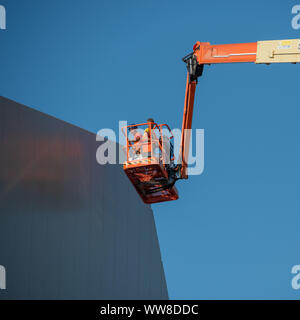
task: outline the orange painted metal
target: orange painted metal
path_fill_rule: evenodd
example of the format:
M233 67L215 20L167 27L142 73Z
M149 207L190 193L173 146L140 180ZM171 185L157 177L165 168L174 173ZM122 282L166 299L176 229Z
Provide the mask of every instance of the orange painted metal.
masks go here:
M196 42L193 48L193 52L185 56L182 60L187 64L188 72L187 77L182 126L180 152L179 154L178 167L171 169L177 174L176 179L188 179L188 162L193 114L195 94L197 84L197 80L202 74L204 65L224 63L245 63L256 62L258 42L212 45L208 42ZM145 203L153 203L178 199L178 194L174 184L171 188L157 192L157 194L151 193L152 186L145 184L147 182L151 182L155 184L154 189L162 185L160 181L168 178L165 163L154 159L143 161L139 162L138 160L128 161L130 151L135 150L135 146L130 143L127 136L127 127L125 135L127 140L127 161L124 165L124 170ZM153 154L153 143L146 142L141 142L141 151L149 153ZM150 135L152 138L152 133L153 129L149 126ZM158 144L163 152L161 140ZM155 124L156 128L163 126Z
M194 54L199 64L207 64L226 63L249 62L256 62L257 42L249 43L226 44L216 45L212 45L208 42L196 42L193 48Z
M172 188L162 190L152 193L148 193L155 189L161 187L161 181L167 178L166 172L163 166L152 159L152 161L148 163L140 163L136 160L130 163L124 163L124 171L133 185L136 190L142 199L144 203L149 204L168 201L175 200L179 198L177 189L174 185ZM154 185L148 186L144 185L149 181L157 183Z
M196 59L199 65L206 65L222 63L231 63L252 62L256 62L257 42L251 43L228 44L212 45L208 42L196 42L193 48L193 55ZM181 170L181 178L186 179L189 177L187 172L190 141L194 104L196 85L197 87L197 80L191 81L188 73L187 77L183 116L181 138L181 142L179 159L182 165Z
M187 169L188 159L189 153L190 137L192 124L193 114L194 101L197 81L193 81L191 82L189 78L189 74L187 74L186 89L185 96L184 109L182 125L181 139L180 152L179 158L182 164L181 171L181 178L186 179L188 178Z
M141 124L133 125L122 128L122 131L126 138L126 152L127 158L123 165L123 169L129 179L140 196L144 203L150 204L167 201L176 200L179 198L177 189L174 185L169 188L163 188L168 178L167 163L164 162L165 157L163 156L165 152L164 147L164 140L163 129L167 129L170 134L169 139L173 139L173 135L168 125L164 124L156 125L155 123L153 129L149 123L143 123ZM139 128L148 126L149 130L149 138L146 142L143 138L140 142L136 143L131 142L128 136L128 129L133 126L135 126ZM159 153L155 155L154 148L159 149ZM141 152L137 155L137 150ZM169 160L174 161L174 157Z
M167 165L163 162L162 157L153 157L153 145L158 146L161 153L165 152L163 149L162 139L163 135L161 134L162 126L166 126L172 135L171 131L168 126L155 124L153 129L149 123L138 124L137 127L148 126L149 130L149 141L143 141L132 143L128 138L128 130L130 126L123 128L127 143L126 148L127 160L123 166L124 171L145 203L154 203L178 199L178 193L174 185L169 188L163 188L164 184L163 181L168 181L168 176ZM228 44L216 45L212 45L208 42L197 42L193 48L193 52L190 57L196 60L198 65L214 64L221 63L256 62L257 43ZM197 74L196 77L190 77L189 71L187 76L183 118L182 124L181 143L178 163L181 164L180 171L180 179L188 179L188 162L193 114L195 94L197 83L197 77L203 73ZM138 159L132 157L132 155L137 154L137 150L140 150ZM155 136L155 129L158 129L160 138Z

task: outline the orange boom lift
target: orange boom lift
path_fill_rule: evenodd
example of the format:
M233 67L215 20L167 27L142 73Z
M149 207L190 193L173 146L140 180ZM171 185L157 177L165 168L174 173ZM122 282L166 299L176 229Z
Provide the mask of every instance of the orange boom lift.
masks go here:
M187 77L183 116L180 149L177 163L176 164L173 149L173 135L171 130L167 124L158 124L144 123L136 125L140 131L148 127L149 135L137 142L130 140L130 126L122 128L124 134L127 142L126 151L127 158L123 165L123 169L144 202L149 204L178 199L178 192L175 186L176 180L188 178L188 160L190 140L190 131L192 124L195 94L198 79L203 73L204 65L208 65L222 63L240 63L253 62L257 64L286 63L295 63L300 62L300 39L286 40L262 41L252 43L232 44L212 45L208 42L196 42L193 48L193 52L184 57L183 60L186 64L187 68Z

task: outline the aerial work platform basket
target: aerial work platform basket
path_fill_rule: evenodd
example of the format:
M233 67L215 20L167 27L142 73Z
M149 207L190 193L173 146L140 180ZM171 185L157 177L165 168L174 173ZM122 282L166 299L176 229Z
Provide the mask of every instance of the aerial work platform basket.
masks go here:
M147 123L140 124L123 127L122 130L126 138L126 146L124 147L126 154L126 160L123 165L124 171L144 202L148 204L178 199L178 192L174 185L175 183L174 170L176 166L174 162L173 143L174 138L169 126L165 124ZM137 140L135 137L139 137Z

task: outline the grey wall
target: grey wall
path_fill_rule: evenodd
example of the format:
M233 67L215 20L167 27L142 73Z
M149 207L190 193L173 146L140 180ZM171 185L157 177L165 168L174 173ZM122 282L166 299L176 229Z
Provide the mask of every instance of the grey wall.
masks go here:
M144 205L124 174L120 165L110 165L100 166L96 161L95 155L98 145L94 134L4 98L0 96L0 264L7 268L6 290L0 290L0 299L167 299L168 294L152 210L150 206Z

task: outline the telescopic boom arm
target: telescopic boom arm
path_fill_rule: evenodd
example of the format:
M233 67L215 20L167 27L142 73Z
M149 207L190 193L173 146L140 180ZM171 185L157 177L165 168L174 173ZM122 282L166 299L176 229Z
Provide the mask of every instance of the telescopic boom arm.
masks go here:
M198 77L202 76L204 65L223 63L232 63L253 62L257 64L284 63L295 63L300 62L300 39L288 40L260 41L252 43L232 44L212 45L208 42L197 42L193 48L193 52L184 57L183 60L186 63L188 72L187 77L183 117L180 149L179 162L181 163L180 174L180 179L187 179L188 175L187 171L190 140L190 130L192 126L193 111L195 94Z

